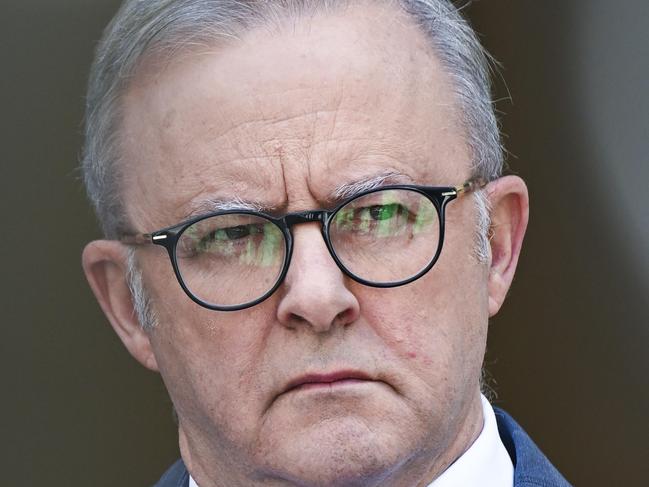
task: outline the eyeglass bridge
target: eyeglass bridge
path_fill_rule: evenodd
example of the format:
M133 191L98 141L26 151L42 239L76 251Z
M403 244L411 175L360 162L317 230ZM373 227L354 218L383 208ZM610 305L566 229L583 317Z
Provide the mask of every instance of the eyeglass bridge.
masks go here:
M325 210L312 210L308 211L291 213L285 215L284 220L288 226L292 226L296 224L314 222L324 222L328 212Z

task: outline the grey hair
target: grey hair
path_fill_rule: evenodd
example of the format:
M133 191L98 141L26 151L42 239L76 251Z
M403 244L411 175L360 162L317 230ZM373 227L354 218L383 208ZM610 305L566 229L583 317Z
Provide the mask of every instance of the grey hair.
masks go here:
M127 253L127 271L126 275L127 281L132 298L134 312L141 326L145 329L149 330L155 327L158 321L157 316L151 303L151 298L144 285L141 271L137 261L136 251L135 247L129 247Z
M81 164L86 189L106 237L113 238L130 229L120 188L126 165L120 153L121 99L145 57L168 59L187 46L204 43L225 42L255 28L321 10L331 10L360 1L354 0L126 0L106 29L98 46L90 74L86 101L85 144ZM490 58L481 45L474 31L450 0L375 0L395 5L411 17L428 38L434 51L450 79L459 109L461 123L471 155L473 176L490 181L500 176L503 166L503 152L498 125L491 99ZM136 263L134 254L129 253L129 281L133 292L136 311L143 325L155 323ZM479 261L486 262L489 254L488 230L489 226L488 200L481 191L475 197L477 213L477 230L475 254Z
M474 249L474 255L479 263L487 264L491 256L491 248L490 244L491 234L491 217L490 219L491 208L490 201L484 190L479 190L475 192L474 198L476 213L476 219L477 223L476 227Z

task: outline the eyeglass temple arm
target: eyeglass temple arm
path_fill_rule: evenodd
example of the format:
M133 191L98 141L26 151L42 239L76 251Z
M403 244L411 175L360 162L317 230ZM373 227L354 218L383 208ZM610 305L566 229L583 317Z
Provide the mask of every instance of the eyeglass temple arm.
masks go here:
M488 184L488 181L482 178L473 178L466 181L461 185L456 187L455 191L458 197L465 195L483 188Z
M124 244L129 245L147 245L153 243L152 234L126 234L119 237L119 241Z

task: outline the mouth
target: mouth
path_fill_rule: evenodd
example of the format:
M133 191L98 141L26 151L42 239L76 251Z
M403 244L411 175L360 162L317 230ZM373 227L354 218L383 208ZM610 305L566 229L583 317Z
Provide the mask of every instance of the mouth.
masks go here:
M300 390L323 389L331 389L341 387L346 387L368 382L377 382L364 372L349 370L342 370L331 373L316 373L303 375L289 382L284 392L287 393Z

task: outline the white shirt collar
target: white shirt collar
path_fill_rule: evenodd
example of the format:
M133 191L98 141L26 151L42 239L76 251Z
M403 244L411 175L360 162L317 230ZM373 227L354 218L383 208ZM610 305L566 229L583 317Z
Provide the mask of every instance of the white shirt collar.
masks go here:
M482 431L469 449L444 471L429 487L453 487L468 486L495 487L513 487L514 471L512 461L499 436L495 414L491 405L485 397L481 396L484 422Z
M485 397L481 396L484 422L481 433L467 451L463 454L452 464L435 480L428 487L460 487L480 485L482 487L513 487L513 478L514 472L512 462L499 436L495 414L492 407ZM194 479L190 476L189 487L198 487Z

